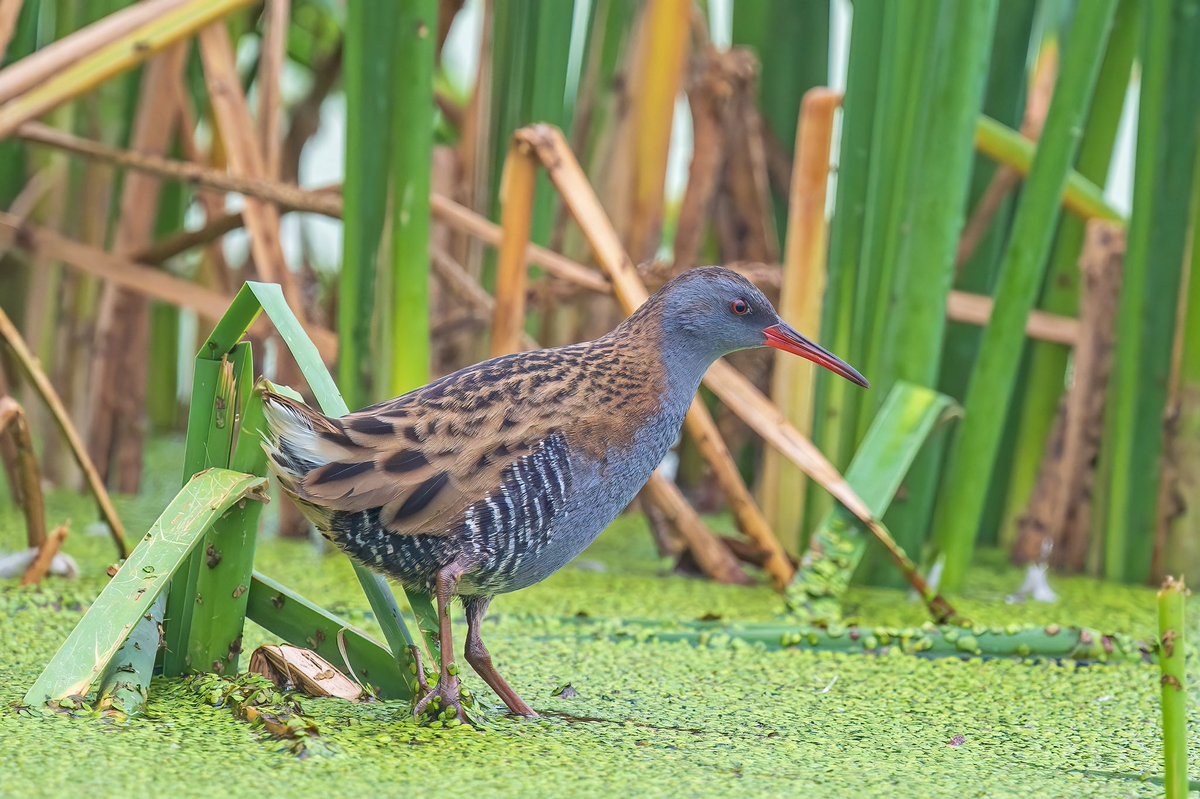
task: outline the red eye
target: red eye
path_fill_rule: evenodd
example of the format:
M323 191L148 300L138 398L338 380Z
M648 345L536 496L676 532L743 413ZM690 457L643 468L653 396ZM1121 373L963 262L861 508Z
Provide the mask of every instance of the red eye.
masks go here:
M751 309L748 303L742 299L736 299L731 304L731 311L736 315L743 316L749 313Z

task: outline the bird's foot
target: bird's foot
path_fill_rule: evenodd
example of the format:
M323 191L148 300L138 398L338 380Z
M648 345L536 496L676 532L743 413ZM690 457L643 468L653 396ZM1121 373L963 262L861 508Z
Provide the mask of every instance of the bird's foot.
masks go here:
M436 685L425 694L417 703L414 710L414 716L430 726L441 727L452 727L469 722L463 703L467 700L460 680L456 675L443 674Z

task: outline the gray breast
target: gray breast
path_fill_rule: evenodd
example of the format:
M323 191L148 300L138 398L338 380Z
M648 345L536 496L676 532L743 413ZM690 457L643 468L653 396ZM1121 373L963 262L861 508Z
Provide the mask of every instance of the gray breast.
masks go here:
M461 591L467 594L502 593L522 589L547 578L585 550L636 496L678 436L683 414L665 414L649 422L636 436L633 446L626 450L610 450L602 463L574 452L551 436L543 447L510 467L520 479L506 479L507 490L478 504L467 515L468 537L479 541L478 553L492 553L475 572L464 576ZM496 525L494 519L506 521L515 518L517 523Z

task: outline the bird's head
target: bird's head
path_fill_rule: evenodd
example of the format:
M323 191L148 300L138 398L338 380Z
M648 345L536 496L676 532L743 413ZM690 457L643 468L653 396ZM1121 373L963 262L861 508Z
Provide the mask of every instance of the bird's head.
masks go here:
M765 346L775 348L807 359L865 388L870 384L851 366L824 348L803 336L780 318L774 307L762 292L738 273L722 267L702 267L688 270L661 288L637 313L660 314L663 343L667 348L689 353L709 363L731 352Z

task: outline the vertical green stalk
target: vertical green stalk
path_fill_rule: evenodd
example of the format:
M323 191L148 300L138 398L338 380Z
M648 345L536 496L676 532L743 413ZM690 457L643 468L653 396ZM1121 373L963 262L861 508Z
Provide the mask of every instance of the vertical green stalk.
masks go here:
M572 131L572 119L567 114L566 92L567 88L568 66L573 18L573 3L557 2L542 2L537 4L535 44L532 53L533 58L532 79L527 85L529 89L528 110L521 125L543 122L559 126L569 141ZM535 196L531 241L543 245L549 243L558 197L544 169L539 171Z
M1019 519L1026 511L1044 455L1044 450L1064 387L1064 378L1070 353L1068 348L1044 342L1031 342L1031 361L1022 406L1012 472L999 538L1008 545L1015 541ZM1133 0L1120 0L1081 145L1076 171L1101 187L1106 181L1140 30L1141 4ZM1081 254L1086 222L1075 215L1063 216L1048 270L1040 306L1043 310L1060 315L1077 316L1080 293L1078 259Z
M856 3L851 33L847 83L844 97L836 195L830 229L826 295L822 318L821 341L833 351L848 355L852 338L871 160L871 137L879 84L879 69L884 27L883 0L860 0ZM853 394L845 380L831 380L828 375L818 373L814 404L814 440L837 467L843 469L848 465L853 446L843 435L843 419L848 415ZM832 501L825 492L810 492L806 519L823 518L832 507Z
M1180 284L1189 217L1188 208L1197 142L1197 106L1200 102L1200 0L1154 0L1143 5L1145 13L1134 198L1117 324L1116 350L1106 409L1106 436L1102 451L1098 495L1101 500L1097 528L1105 542L1105 576L1144 583L1149 577L1156 531L1163 442L1163 416L1166 405Z
M179 330L180 311L176 307L164 304L154 304L151 309L150 371L153 377L148 386L148 409L154 430L176 430L180 417L180 403L178 394ZM184 228L184 220L188 199L183 185L175 182L165 182L161 188L155 235L160 238Z
M1188 291L1185 315L1180 322L1182 333L1178 340L1181 344L1177 422L1171 444L1177 482L1174 487L1178 496L1185 498L1200 496L1200 240L1200 163L1196 168L1192 201L1192 253L1187 281ZM1172 521L1167 532L1166 547L1159 562L1171 564L1170 568L1195 582L1200 581L1200 503L1185 501L1183 509Z
M1187 590L1183 581L1167 577L1158 595L1159 653L1164 759L1164 786L1166 799L1185 799L1189 795L1188 758L1185 616Z
M881 70L879 103L872 140L872 175L868 185L867 212L857 296L856 332L851 343L851 361L871 375L872 384L880 390L858 395L856 413L844 419L852 445L858 443L894 381L895 372L882 356L885 323L893 305L897 257L905 231L912 223L910 198L922 177L919 168L919 154L929 121L929 88L933 79L934 51L939 21L949 5L938 0L915 0L886 6L885 16L896 35L885 37Z
M437 0L402 0L397 7L397 37L393 86L395 111L393 152L392 283L393 297L390 318L390 394L400 394L427 383L430 376L429 282L430 197L433 147L433 79L436 55Z
M1029 60L1037 0L1006 0L997 20L984 103L984 115L1014 130L1021 126L1029 80ZM969 260L963 264L955 280L956 288L990 295L1011 219L1013 200L1011 196L1002 203L987 233ZM968 377L976 356L981 331L977 326L950 322L946 332L939 385L941 390L957 398L964 397ZM984 154L975 156L969 207L975 208L991 183L999 166Z
M7 138L0 142L0 206L8 208L24 186L27 180L25 150L24 144L16 138ZM16 27L3 60L3 66L7 66L33 52L38 47L37 36L39 20L43 8L41 3L24 3L21 8ZM15 317L20 324L19 317ZM14 297L19 295L8 295Z
M490 133L492 154L491 175L493 219L499 216L499 190L504 162L514 131L538 121L557 125L570 137L572 119L567 116L566 91L574 4L569 2L540 2L536 0L509 0L496 4L493 23L492 77ZM552 230L558 194L552 188L545 173L538 176L531 240L537 244L547 245ZM482 282L490 289L494 281L494 259L489 259Z
M928 117L921 134L914 142L914 168L907 188L896 200L906 208L902 226L907 232L900 245L892 290L872 311L881 318L878 352L868 366L881 389L898 380L931 387L937 384L946 325L944 313L929 313L931 308L945 308L953 278L958 239L963 226L973 158L973 133L981 107L997 10L996 2L980 0L968 3L949 3L941 17L935 45L937 66L924 99ZM893 504L887 523L903 549L920 556L937 481L941 449L929 446L910 472L905 500ZM889 563L887 571L890 581L903 586L903 577Z
M1094 0L1079 6L1044 130L1016 214L1012 233L1001 267L992 317L983 335L979 358L970 380L965 401L966 419L952 440L941 496L933 528L946 565L942 576L947 589L959 588L971 560L1009 404L1011 399L1024 341L1024 326L1040 286L1060 210L1061 197L1078 147L1084 116L1089 105L1117 0Z
M396 13L392 0L357 0L348 4L343 62L347 113L344 197L343 250L338 312L339 352L338 380L350 409L357 409L371 402L377 390L372 381L371 337L378 258L387 210L392 115L393 67Z

